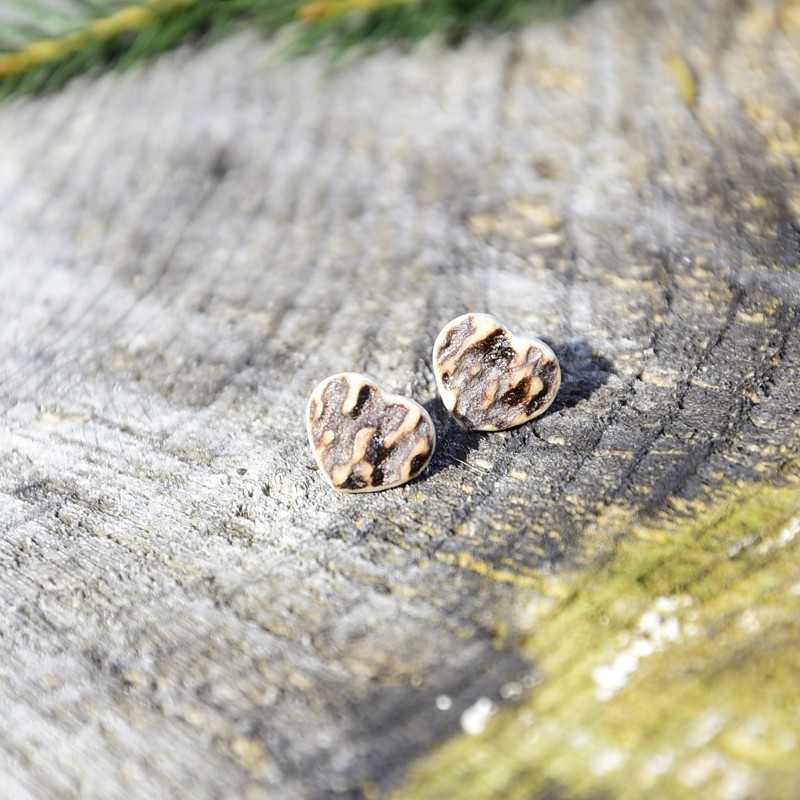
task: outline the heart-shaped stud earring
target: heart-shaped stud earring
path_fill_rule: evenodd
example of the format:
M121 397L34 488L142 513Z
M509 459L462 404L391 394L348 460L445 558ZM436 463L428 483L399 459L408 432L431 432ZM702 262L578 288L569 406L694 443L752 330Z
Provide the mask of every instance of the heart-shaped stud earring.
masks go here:
M458 317L447 324L437 336L433 350L434 375L445 407L453 414L460 425L467 430L496 431L518 426L542 414L552 403L559 389L561 376L558 361L551 348L538 339L514 335L504 323L490 314L470 313Z
M334 489L345 492L371 492L398 486L418 476L430 460L435 446L435 428L429 415L423 407L409 398L387 392L368 376L358 373L345 372L326 378L311 393L307 406L307 425L309 441L316 461L323 476Z

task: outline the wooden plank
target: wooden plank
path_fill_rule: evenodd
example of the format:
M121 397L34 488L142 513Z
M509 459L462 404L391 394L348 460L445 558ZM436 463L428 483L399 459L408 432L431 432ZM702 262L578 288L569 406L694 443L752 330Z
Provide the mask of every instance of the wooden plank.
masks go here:
M648 791L780 796L796 777L797 722L778 710L795 692L789 679L797 627L793 480L798 459L800 193L796 73L800 73L798 3L681 2L671 5L619 1L592 4L574 18L448 51L425 45L410 56L388 51L327 74L324 56L275 65L275 46L241 34L206 50L183 50L128 73L83 79L59 94L0 107L1 394L0 793L16 797L380 797L426 752L399 795L466 796L465 785L511 794ZM361 370L426 404L439 428L439 448L424 477L407 487L370 495L338 496L311 470L302 416L307 394L326 374ZM565 378L550 412L515 431L483 435L460 432L436 400L428 350L443 323L469 310L487 311L554 346ZM672 631L700 606L701 650L673 637L637 674L641 689L689 698L696 707L658 706L646 729L611 749L608 716L641 702L632 671L609 699L600 697L613 636L634 636L650 610ZM760 705L726 712L741 685L712 679L743 660L755 665L748 681L776 672ZM570 784L575 762L552 760L538 743L556 721L558 742L595 741L574 759L589 766ZM739 731L759 717L775 747L749 752ZM658 761L670 743L647 736L659 726L690 746ZM557 702L575 687L579 701L560 722ZM681 568L664 583L658 565L675 559ZM688 734L717 712L709 737ZM614 590L625 608L600 612ZM574 684L566 665L581 652Z

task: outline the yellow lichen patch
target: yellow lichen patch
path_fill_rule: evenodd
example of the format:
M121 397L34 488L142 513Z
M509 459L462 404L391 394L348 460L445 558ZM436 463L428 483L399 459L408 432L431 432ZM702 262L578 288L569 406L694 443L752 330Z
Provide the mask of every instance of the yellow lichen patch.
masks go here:
M682 101L688 108L692 109L696 106L698 94L697 82L693 70L684 56L679 53L673 53L667 59L667 65Z
M543 229L550 229L559 227L563 221L561 216L556 210L552 208L545 202L528 199L516 199L509 201L508 206L509 210L528 221L537 227Z
M535 574L522 574L517 571L499 569L465 551L455 553L445 552L439 552L435 554L438 561L443 563L455 565L462 569L484 576L495 582L512 584L519 587L541 589L544 582L542 578Z
M505 219L488 215L473 215L468 220L468 224L472 233L476 235L481 235L494 234L516 239L523 239L528 235L528 231L527 227L522 220L514 218Z
M800 485L731 487L708 506L689 504L666 520L635 526L629 514L609 514L600 524L616 547L587 571L561 580L569 595L518 623L527 631L520 643L521 652L535 665L543 681L521 703L501 709L478 735L456 737L417 763L396 798L520 799L539 795L546 787L559 787L565 796L588 794L616 797L791 797L800 780L800 647ZM519 587L521 606L526 599L524 587Z
M255 777L263 777L270 774L275 775L277 772L277 768L272 758L265 750L261 742L253 738L242 736L233 736L227 744L227 751L246 771Z
M779 9L778 14L778 26L783 33L791 33L800 29L800 2L797 0L786 0Z
M769 97L759 97L742 98L742 107L745 113L758 132L766 141L771 159L777 166L785 166L794 162L800 157L800 128L791 116L786 116L781 109L771 102Z
M721 392L725 392L727 388L719 384L707 381L695 376L690 378L689 383L693 386L704 389Z
M546 248L563 243L563 236L555 231L564 224L560 213L550 205L546 199L534 198L516 198L507 202L507 213L499 216L480 214L471 216L467 222L473 234L480 235L494 234L514 239L527 240L538 246Z
M741 309L737 314L737 319L742 322L756 324L760 325L764 323L766 319L765 314L760 311L756 312L748 312Z
M548 63L540 57L535 62L531 58L529 68L530 78L543 88L549 90L556 90L567 91L578 90L584 87L586 82L584 75L577 71L565 69Z
M772 5L760 4L753 4L748 10L739 17L736 26L738 34L743 41L762 44L776 28L778 21L778 13Z
M508 559L501 565L492 564L477 557L466 551L452 552L439 551L435 554L436 560L442 563L455 566L462 570L474 573L486 578L494 583L507 584L520 589L531 590L524 599L548 606L552 600L564 600L570 589L559 577L543 574L533 569L521 570L519 564Z

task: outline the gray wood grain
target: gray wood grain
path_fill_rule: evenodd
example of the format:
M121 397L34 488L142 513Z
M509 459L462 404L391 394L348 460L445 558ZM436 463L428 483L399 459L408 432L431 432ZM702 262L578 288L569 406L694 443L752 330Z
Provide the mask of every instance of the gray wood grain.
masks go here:
M759 28L735 2L665 3L594 2L574 18L446 51L429 44L408 55L387 51L327 74L325 56L275 65L275 46L242 34L202 50L185 49L125 74L88 77L51 96L0 107L0 490L0 795L17 798L248 797L360 796L366 781L389 786L413 757L456 729L463 708L534 669L496 637L516 624L514 581L490 580L480 571L532 576L579 568L598 548L588 531L599 514L616 504L644 514L665 511L671 498L696 496L725 481L781 477L798 457L800 190L797 142L783 124L799 111L796 34L777 19ZM439 449L421 480L375 495L336 496L312 470L302 421L306 395L326 374L360 370L427 405L439 427ZM554 346L565 380L553 409L522 429L496 434L466 434L448 420L436 398L428 351L441 325L467 310L487 311ZM694 108L669 62L679 52L694 72L699 92ZM451 710L436 709L439 694L454 698Z

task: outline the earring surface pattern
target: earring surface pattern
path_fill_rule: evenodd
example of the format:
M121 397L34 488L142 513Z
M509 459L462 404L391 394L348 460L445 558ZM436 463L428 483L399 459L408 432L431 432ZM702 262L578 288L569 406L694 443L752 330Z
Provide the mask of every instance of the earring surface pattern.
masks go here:
M551 348L538 339L513 334L503 322L490 314L470 313L454 318L439 333L433 346L433 369L437 385L444 404L462 428L467 430L496 431L518 426L544 413L554 400L560 386L561 374L559 363Z
M387 392L373 379L360 373L346 372L327 377L312 392L308 400L306 418L309 442L319 469L325 479L334 489L344 492L371 492L398 486L411 480L422 472L433 454L436 438L434 425L427 411L412 399Z

